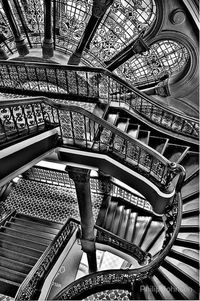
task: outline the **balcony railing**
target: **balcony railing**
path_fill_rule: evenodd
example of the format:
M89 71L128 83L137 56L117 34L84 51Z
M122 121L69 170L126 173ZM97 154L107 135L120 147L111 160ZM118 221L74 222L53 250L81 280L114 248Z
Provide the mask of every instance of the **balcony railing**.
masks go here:
M104 154L108 155L139 173L149 179L162 190L166 192L169 188L172 181L180 171L179 165L171 162L154 150L136 139L132 138L106 121L79 107L58 104L48 99L47 98L23 99L13 101L1 102L0 107L0 135L1 147L14 135L15 139L24 135L24 130L26 137L29 133L34 134L38 133L38 130L41 126L43 130L58 126L60 127L60 135L62 145Z
M146 120L167 130L183 136L198 140L199 136L199 124L197 119L184 115L173 110L156 103L154 100L115 75L105 69L99 68L94 68L82 66L67 66L51 64L35 63L28 63L16 61L0 61L0 91L4 92L15 93L26 95L43 95L43 96L81 101L89 101L96 102L100 100L106 103L115 102L121 106L125 106L131 111L140 115Z

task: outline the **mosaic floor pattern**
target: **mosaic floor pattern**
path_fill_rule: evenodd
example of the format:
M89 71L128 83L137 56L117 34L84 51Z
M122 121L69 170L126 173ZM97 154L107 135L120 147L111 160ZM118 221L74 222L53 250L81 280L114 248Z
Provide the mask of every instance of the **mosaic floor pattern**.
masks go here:
M75 190L43 183L36 182L28 180L20 179L7 198L4 202L4 210L12 209L16 209L18 212L33 216L39 217L45 219L58 222L63 222L69 217L75 218L79 220L79 213L77 201L76 194ZM103 196L98 194L92 194L92 199L94 219L96 221L100 208Z

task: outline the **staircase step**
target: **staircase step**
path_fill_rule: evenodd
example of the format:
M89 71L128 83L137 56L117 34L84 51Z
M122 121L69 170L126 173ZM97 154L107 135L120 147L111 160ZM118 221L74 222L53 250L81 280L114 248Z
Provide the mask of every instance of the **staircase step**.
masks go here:
M125 239L130 242L132 241L132 239L136 223L138 214L137 212L131 212L130 215L127 225L127 230L125 235Z
M200 177L196 176L188 182L184 184L181 190L182 197L184 198L188 196L189 195L191 195L191 193L194 193L199 191L199 178Z
M7 233L0 232L0 240L1 242L4 241L13 243L18 244L24 247L28 247L33 249L38 250L43 252L47 247L46 245L41 244L28 240L23 239L13 236L6 234Z
M144 143L148 145L150 136L150 131L142 130L140 130L138 136L138 138L137 139Z
M103 199L102 203L99 213L96 223L97 225L102 227L104 223L105 219L105 218L107 215L108 210L110 201L111 200L111 196L107 196Z
M141 127L137 124L129 124L128 128L127 129L127 134L131 137L137 139L138 137L139 132L140 128Z
M196 259L189 256L185 254L183 254L174 250L170 250L169 254L168 255L168 256L178 260L191 266L195 268L198 268L199 262L198 264L198 260L196 260Z
M187 299L178 288L178 286L177 288L173 282L173 279L169 279L162 270L161 268L160 268L156 270L155 275L162 283L165 287L169 289L170 293L171 293L175 300L183 300Z
M112 233L117 234L118 229L120 225L120 222L122 217L122 213L124 209L124 206L120 205L122 206L117 206L114 217L110 230Z
M199 242L197 241L188 240L184 239L177 238L174 243L174 245L180 246L196 250L199 250Z
M12 236L15 236L22 239L28 240L33 242L40 243L40 244L48 246L51 242L51 240L38 236L34 235L30 233L27 233L19 231L15 229L13 229L6 227L2 227L1 230L4 233L8 234Z
M165 150L163 154L165 158L166 157L169 160L173 162L178 162L179 159L188 147L186 146L184 146L168 143Z
M26 255L25 254L10 250L9 249L0 247L0 256L10 259L15 260L17 257L18 262L19 262L33 266L37 262L38 258Z
M110 231L111 225L112 227L113 218L115 214L115 211L117 207L117 203L118 205L117 201L111 201L109 205L109 206L106 217L105 218L104 222L102 227Z
M197 209L199 208L195 209L183 211L182 218L186 219L185 218L200 216L199 215L199 209Z
M0 266L3 267L17 271L21 273L28 274L30 270L31 270L33 266L23 263L19 262L17 256L15 260L14 260L0 256Z
M39 250L28 247L23 246L19 245L19 244L4 240L1 239L0 242L0 246L1 248L5 248L15 252L19 253L36 258L39 258L42 254L43 252Z
M134 236L132 238L132 243L138 245L140 244L140 239L141 241L144 231L145 233L146 228L148 225L150 219L151 219L150 217L142 216L138 216L137 218L136 227L134 232Z
M151 136L150 134L149 143L147 144L161 154L163 154L166 148L167 144L169 140L170 139L155 136Z
M146 234L146 236L141 246L142 249L144 250L148 249L152 244L151 248L153 246L152 243L155 245L159 241L160 241L159 237L163 231L164 227L163 223L156 221L152 220L149 228ZM157 236L158 234L158 238Z
M20 283L19 283L5 279L0 277L0 293L6 296L9 296L14 298L18 289L19 289ZM5 300L7 300L6 298Z
M185 169L188 177L189 176L193 173L193 172L199 168L199 156L198 152L196 152L188 151L184 158L179 162Z
M41 232L45 232L50 233L55 235L57 234L59 230L57 229L42 225L43 224L38 224L38 223L26 220L24 220L20 218L12 217L10 221L19 225L22 225L26 227L32 228L36 230L40 230Z
M6 222L5 228L10 228L21 232L22 230L23 232L28 234L28 233L39 237L42 238L47 239L45 240L51 241L55 238L55 234L53 234L46 232L41 232L40 230L36 230L32 228L23 226L24 225L19 225L15 223L10 222Z
M125 208L122 213L122 218L121 218L117 234L118 236L124 239L126 235L127 227L131 212L131 209L129 209Z
M199 289L199 284L197 280L192 278L191 276L186 273L186 272L179 268L175 265L170 262L168 261L170 260L165 259L162 264L162 266L173 274L178 278L179 278L196 291L200 290Z
M44 226L51 227L49 228L54 228L60 230L63 226L63 224L61 223L56 222L43 219L33 216L29 216L21 213L17 213L15 217L20 218L24 220L30 221L42 224Z
M11 269L4 267L0 266L0 278L11 281L21 284L19 283L22 283L26 276L26 274L24 273L19 272L12 269Z
M129 121L129 119L120 117L120 119L119 117L115 125L118 129L124 132L126 132L128 127Z

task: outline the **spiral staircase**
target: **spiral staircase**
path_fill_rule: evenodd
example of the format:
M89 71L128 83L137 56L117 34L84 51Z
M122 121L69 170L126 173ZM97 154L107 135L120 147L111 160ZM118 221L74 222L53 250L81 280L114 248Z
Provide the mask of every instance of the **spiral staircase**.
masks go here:
M75 186L72 187L67 173L34 165L44 159L49 163L68 162L101 171L109 177L100 189L101 177L90 179L90 187L95 180L95 193L101 195L101 205L96 217L95 232L95 243L110 247L135 259L126 268L96 271L69 283L51 298L55 300L100 300L189 300L198 299L199 287L199 236L199 201L199 159L198 146L199 130L196 106L196 66L194 29L198 27L196 19L198 2L174 1L171 7L167 1L136 1L132 4L118 1L38 1L6 0L0 2L0 120L0 184L1 217L0 222L0 294L19 300L38 300L46 278L72 236L80 237L80 223L73 214L68 213L67 220L59 221L29 212L22 208L15 211L20 196L16 187L23 186L22 191L28 195L28 189L36 192L36 197L46 199L42 191L47 189L54 199L56 187L66 186L75 192ZM132 56L139 57L150 50L154 36L162 34L161 40L167 37L165 31L175 31L184 36L184 24L187 38L191 32L192 41L188 51L183 46L182 67L161 71L157 63L158 76L154 71L148 76L141 73L133 80L134 74L129 63ZM116 45L107 51L101 46L110 42L99 44L98 37L112 39L115 31L109 28L120 23L123 38L115 37ZM117 193L111 178L117 179L124 183ZM145 22L140 22L144 11L149 16ZM13 178L20 176L19 183L13 185ZM130 74L124 71L126 62L130 69ZM194 23L188 22L187 15L192 16ZM137 11L138 22L133 16ZM181 88L187 96L182 95ZM97 53L98 46L101 51Z

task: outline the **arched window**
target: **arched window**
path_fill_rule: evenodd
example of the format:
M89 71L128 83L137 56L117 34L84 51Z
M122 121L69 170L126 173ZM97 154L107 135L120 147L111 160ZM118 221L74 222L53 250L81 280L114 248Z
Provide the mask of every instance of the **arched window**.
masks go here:
M187 49L181 44L177 42L170 40L164 40L153 44L148 51L142 54L137 54L117 68L115 71L120 77L124 78L134 84L141 84L150 83L158 81L161 76L167 72L170 75L174 75L183 69L187 62L189 58L189 54Z
M154 21L156 16L156 6L154 0L114 0L114 1L111 7L105 15L90 45L90 51L97 56L103 61L110 59L111 57L122 49L129 43L139 34L142 30L150 28Z

